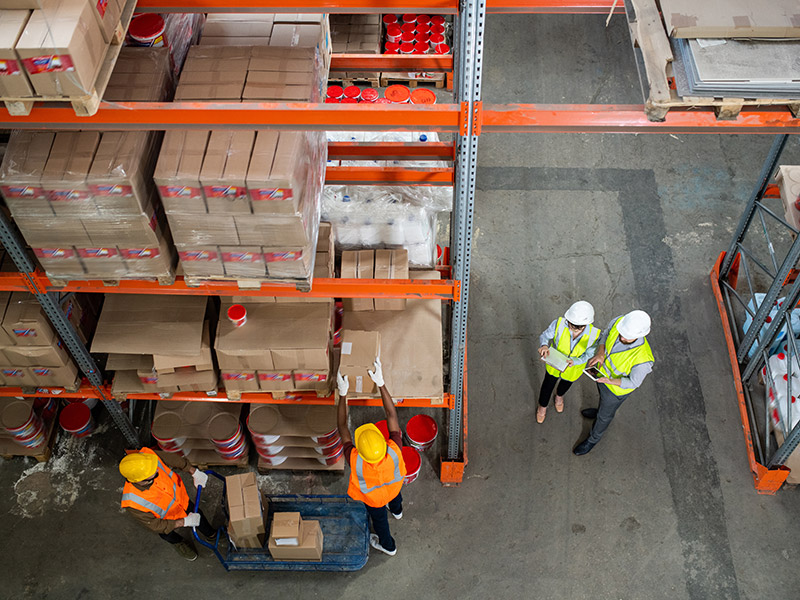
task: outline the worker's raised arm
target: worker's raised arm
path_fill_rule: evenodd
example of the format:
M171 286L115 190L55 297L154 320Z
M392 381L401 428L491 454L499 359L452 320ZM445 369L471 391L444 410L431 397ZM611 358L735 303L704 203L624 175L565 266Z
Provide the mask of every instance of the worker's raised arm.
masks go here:
M379 357L374 363L374 371L367 371L370 377L379 389L384 409L387 419L387 427L389 432L397 432L401 431L396 409L390 393L386 387L382 371L382 367Z
M347 419L347 401L346 397L349 390L349 377L340 375L342 374L337 371L337 386L339 393L339 402L337 410L337 426L339 434L343 444L352 441L351 435L348 428Z

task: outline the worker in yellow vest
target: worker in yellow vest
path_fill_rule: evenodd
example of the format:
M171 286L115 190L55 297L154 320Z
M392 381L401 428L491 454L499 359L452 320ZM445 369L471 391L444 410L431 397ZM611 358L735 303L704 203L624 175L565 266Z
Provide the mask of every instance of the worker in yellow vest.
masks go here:
M386 440L375 424L369 423L355 429L355 445L347 425L347 394L349 390L349 377L337 373L337 384L339 395L337 418L338 431L343 443L343 454L351 467L348 494L353 499L362 501L365 505L375 533L370 534L369 542L372 547L390 556L394 556L397 551L395 541L391 535L388 519L387 508L394 518L400 520L403 515L401 490L407 470L402 455L402 434L394 403L385 385L380 359L374 361L374 371L368 371L369 376L379 388L386 417L390 440Z
M588 301L578 301L571 305L564 315L552 321L546 330L539 337L540 345L538 352L543 359L550 355L551 342L559 352L568 357L567 366L562 372L547 363L539 395L539 405L536 417L537 423L541 423L545 420L547 408L553 391L558 382L554 403L556 412L561 413L564 409L564 396L572 384L583 372L584 366L594 354L601 330L593 326L594 308Z
M617 317L610 322L607 330L601 337L596 354L587 363L587 367L595 367L601 376L597 380L597 385L600 396L599 407L581 410L583 417L595 420L589 436L575 447L573 451L578 456L586 454L599 442L618 409L627 397L640 386L653 367L654 357L647 339L651 326L650 316L645 311L635 310L623 316Z
M175 530L186 527L198 527L203 535L210 538L215 536L216 532L202 513L197 511L179 475L168 466L191 473L195 486L206 486L208 475L192 466L186 458L176 453L157 452L149 448L143 448L138 452L134 452L125 456L119 464L119 471L126 480L123 490L121 506L142 525L158 534L163 539L173 545L180 556L191 562L197 558L196 550Z

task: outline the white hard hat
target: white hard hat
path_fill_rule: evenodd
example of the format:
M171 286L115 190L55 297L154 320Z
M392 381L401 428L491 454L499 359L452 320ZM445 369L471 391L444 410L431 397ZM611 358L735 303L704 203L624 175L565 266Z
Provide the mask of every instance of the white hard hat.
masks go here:
M594 319L594 308L589 302L583 301L579 301L572 304L565 314L565 318L574 325L583 326L593 323Z
M634 310L625 315L620 321L617 329L621 337L630 340L636 339L645 336L650 333L651 323L651 318L647 313L641 310Z

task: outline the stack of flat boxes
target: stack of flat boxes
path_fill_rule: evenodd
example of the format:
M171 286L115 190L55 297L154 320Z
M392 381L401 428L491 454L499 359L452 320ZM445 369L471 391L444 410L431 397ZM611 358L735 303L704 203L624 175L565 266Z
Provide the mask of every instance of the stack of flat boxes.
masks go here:
M320 132L220 131L171 131L166 134L154 178L166 210L185 276L202 278L228 277L244 279L311 280L314 254L312 244L319 223L320 201L326 155L325 137ZM192 47L176 93L176 100L279 101L317 101L319 97L319 71L315 66L313 49L258 47L208 47Z
M218 373L213 363L210 340L210 323L205 320L207 297L190 297L111 294L107 295L91 348L92 352L109 353L107 369L116 372L112 390L115 394L132 393L171 393L183 391L217 391Z
M12 136L0 172L0 189L20 230L47 273L54 278L169 278L174 275L175 257L152 181L152 175L160 132L38 132L16 131ZM168 50L131 48L123 50L111 81L108 99L114 101L132 98L157 101L165 98L170 81Z
M56 387L75 388L79 374L77 368L50 324L42 308L32 295L24 292L0 292L0 313L2 313L2 331L0 331L0 360L2 364L0 375L3 385L18 387L34 386L39 387Z
M336 54L381 54L381 16L376 14L364 15L355 15L337 14L330 16L331 28L331 42L332 52ZM380 72L333 72L330 78L335 80L380 79Z
M341 278L348 279L408 279L409 275L408 260L408 249L396 249L394 250L370 250L348 251L342 252L341 269ZM406 306L406 299L374 298L352 298L343 300L344 309L349 311L404 310Z
M185 402L161 400L157 402L151 429L152 435L161 440L173 439L183 439L180 451L193 465L222 465L243 466L248 463L250 453L246 452L240 457L232 461L223 459L215 450L214 439L226 439L235 435L240 425L242 405L238 403L214 402Z
M338 437L336 421L336 406L266 405L251 405L248 420L248 428L254 435L279 436L271 445L283 448L269 461L259 456L258 469L313 470L342 471L346 461L343 456L333 464L324 464L323 455L314 449Z
M5 60L7 76L0 77L0 98L24 98L38 96L75 98L90 95L94 90L96 79L119 22L123 4L115 0L96 2L85 0L62 0L58 2L34 0L0 0L0 61Z

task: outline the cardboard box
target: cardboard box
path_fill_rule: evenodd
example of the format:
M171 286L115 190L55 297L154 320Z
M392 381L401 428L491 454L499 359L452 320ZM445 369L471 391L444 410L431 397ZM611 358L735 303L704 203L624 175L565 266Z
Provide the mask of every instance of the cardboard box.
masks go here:
M114 279L126 277L128 273L127 268L122 256L117 248L113 246L102 247L78 248L78 254L82 263L85 267L87 274L96 278L112 278Z
M224 276L224 269L221 255L217 246L177 246L178 253L181 263L183 269L184 275L191 277L199 277L220 276Z
M258 371L257 374L259 385L259 389L263 391L269 392L290 391L295 389L291 371L268 371Z
M23 292L15 292L11 294L2 324L2 327L15 346L42 346L55 344L57 337L41 306L30 293Z
M121 7L116 0L95 0L90 3L93 9L93 13L103 37L105 43L111 43L114 37L116 28L119 23L121 15Z
M160 228L155 231L159 242L157 246L152 245L123 248L119 248L127 269L128 276L139 277L168 277L174 274L173 269L176 263L176 254L175 250L162 235Z
M311 266L313 253L310 247L305 248L289 249L281 249L263 248L263 252L267 270L269 277L275 279L304 279L309 277L311 273Z
M11 367L0 369L0 375L4 380L6 385L14 387L38 386L37 378L34 376L29 368L19 367Z
M174 372L165 374L157 374L155 384L158 392L212 391L217 389L218 381L218 375L215 369L207 370L198 370L193 367L184 367L179 369L175 369Z
M249 215L251 211L246 184L246 179L255 137L255 131L220 130L211 132L200 176L209 213L244 213ZM242 241L243 245L250 242Z
M266 530L265 525L265 516L268 510L259 490L255 473L249 472L226 477L226 497L230 516L228 528L237 547L244 548L263 548Z
M300 390L304 390L315 391L321 393L331 390L331 383L330 370L295 370L292 374L294 381L295 389Z
M61 303L61 307L65 315L75 329L79 337L84 344L87 344L94 334L97 325L97 321L100 310L101 299L99 295L91 294L76 294L68 295Z
M323 549L323 536L319 521L313 520L303 520L300 524L299 537L300 543L296 546L291 546L277 545L271 536L269 542L268 546L270 553L275 560L289 560L296 561L300 560L309 561L321 561Z
M242 244L248 244L278 248L302 248L308 245L310 233L307 224L302 216L281 216L260 214L248 215L250 216L240 215L234 216Z
M247 278L249 277L262 278L266 276L266 271L263 254L260 246L220 246L221 253L226 276Z
M92 245L91 241L80 219L76 218L27 216L23 214L15 214L14 220L25 238L26 242L32 247L39 248L57 248L73 246L82 247L88 247Z
M27 10L0 10L0 97L12 98L17 97L27 97L33 95L33 90L24 67L15 52L14 48L27 23L31 13Z
M179 84L175 94L174 100L178 101L205 100L215 100L239 102L242 98L243 84L240 88L239 84L228 83L222 84Z
M200 174L210 134L210 131L194 131L172 130L165 133L160 153L153 177L166 212L169 214L175 212L187 214L206 213L207 211L200 181Z
M71 359L59 341L49 346L18 346L8 347L4 349L5 356L11 365L22 367L60 367L70 363Z
M274 512L270 532L270 543L274 543L277 546L298 546L301 540L300 529L300 525L302 520L299 512Z
M219 18L220 14L209 14L203 29L203 38L216 36L228 38L245 37L270 37L275 16L270 13L258 15L252 15L232 14L227 16L237 18Z
M724 38L728 37L795 38L800 37L800 11L795 0L771 0L767 2L752 2L752 0L716 0L708 2L698 2L691 0L661 0L661 7L669 36L680 38Z
M77 250L70 246L65 248L32 248L32 249L40 264L49 276L57 277L62 276L74 276L86 273L83 264L79 257Z
M394 250L375 250L374 275L374 279L408 279L409 272L408 265L408 249L398 249ZM374 298L374 310L404 310L406 306L406 299L402 298L395 299L385 298Z
M315 50L311 48L290 48L269 46L271 47L257 47L250 49L250 60L247 68L248 72L257 71L273 71L315 73Z
M51 216L55 214L50 205L47 193L41 185L41 177L55 139L55 132L34 132L21 130L12 132L0 170L0 190L9 208L15 216L20 215L31 217L41 216Z
M167 296L110 294L106 298L91 348L91 352L110 352L134 354L151 354L159 352L175 355L195 356L201 347L203 328L208 298L201 296Z
M374 272L374 251L370 250L362 250L358 251L346 251L342 252L341 266L341 279L372 279ZM343 301L344 309L350 311L370 311L374 310L374 302L372 298L345 298Z
M109 218L99 215L81 218L83 228L88 235L92 246L114 246L130 248L158 247L163 236L158 227L158 219L152 207L146 212L135 215L121 215L114 218Z
M206 36L204 35L200 41L200 45L213 46L245 46L249 47L256 46L269 46L270 37L218 37Z
M48 160L41 177L42 186L47 193L53 210L58 217L80 217L98 214L98 208L87 182L87 177L100 140L100 134L96 132L58 132L55 137Z
M221 376L225 389L235 391L259 391L258 379L255 371L243 371L239 370L233 371L222 369Z
M34 10L16 46L17 53L24 65L37 95L52 97L84 97L94 89L96 78L105 55L106 45L102 33L95 17L93 4L82 0L62 0L57 5L46 10Z
M210 322L206 320L203 325L203 329L200 349L198 353L191 355L171 355L154 353L152 357L153 367L160 376L173 373L183 368L191 367L198 371L205 371L212 370L214 366L211 353L210 338Z
M238 246L240 242L235 220L233 216L225 216L218 214L191 214L169 213L168 219L173 239L176 245L190 247L225 246Z
M65 387L69 388L74 386L79 374L77 367L71 361L67 364L59 367L40 367L36 366L28 368L38 387Z
M364 395L373 395L380 392L366 371L373 369L374 362L380 355L380 334L376 332L345 330L342 335L341 354L339 372L344 376L349 376L350 389L353 394Z
M113 371L118 371L129 370L138 371L143 368L143 365L150 363L150 358L146 355L127 354L109 353L106 365L106 370Z
M329 347L324 347L305 349L272 349L271 352L272 359L275 369L293 371L298 369L311 370L322 370L328 368L330 364L330 360Z
M264 351L259 351L252 354L244 354L243 351L234 351L228 352L217 349L216 354L219 366L224 371L228 371L235 372L239 371L250 372L261 370L270 371L274 369L274 365L271 354L268 350Z

